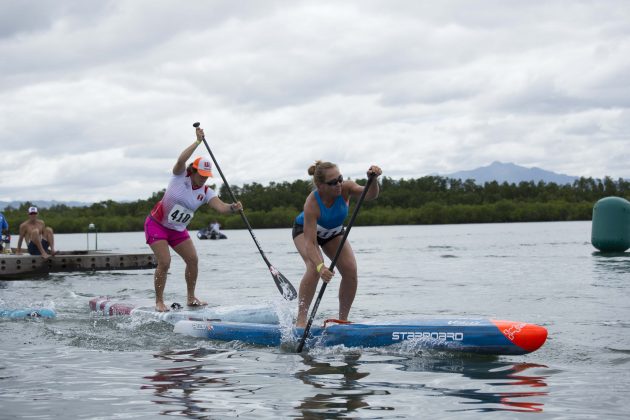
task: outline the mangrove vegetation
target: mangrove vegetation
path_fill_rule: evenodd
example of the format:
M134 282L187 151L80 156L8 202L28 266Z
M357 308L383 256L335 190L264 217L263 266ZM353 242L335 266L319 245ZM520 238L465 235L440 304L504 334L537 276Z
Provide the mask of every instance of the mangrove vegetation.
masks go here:
M355 225L394 225L520 222L591 220L593 206L597 200L607 196L630 198L630 180L579 178L572 184L561 185L541 182L499 183L495 181L479 185L472 180L465 181L437 176L426 176L421 178L396 180L386 177L379 178L381 193L378 200L364 203ZM153 193L151 197L131 202L102 201L85 207L72 207L61 205L40 209L39 217L58 233L73 233L86 232L89 224L94 223L100 232L142 231L146 216L163 195L164 191ZM305 199L312 188L310 181L298 180L293 182L270 183L266 186L256 183L231 187L234 193L244 205L246 215L253 228L290 228L296 215L301 211ZM206 205L197 211L188 229L195 230L206 226L214 219L225 229L240 229L245 227L239 215L220 215ZM3 212L9 223L11 234L17 234L19 224L27 218L27 209L33 203L25 202L17 208L8 207ZM222 187L218 193L226 201L230 202L228 192ZM364 184L366 179L358 179L357 183Z

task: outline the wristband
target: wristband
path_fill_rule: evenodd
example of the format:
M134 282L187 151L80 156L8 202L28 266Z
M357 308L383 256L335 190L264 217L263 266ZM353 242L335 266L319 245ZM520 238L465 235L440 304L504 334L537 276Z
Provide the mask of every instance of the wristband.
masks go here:
M202 143L202 141L200 140L196 140L196 144L198 145Z
M316 269L318 273L320 273L322 268L324 265L324 264L322 261L321 263L317 265Z

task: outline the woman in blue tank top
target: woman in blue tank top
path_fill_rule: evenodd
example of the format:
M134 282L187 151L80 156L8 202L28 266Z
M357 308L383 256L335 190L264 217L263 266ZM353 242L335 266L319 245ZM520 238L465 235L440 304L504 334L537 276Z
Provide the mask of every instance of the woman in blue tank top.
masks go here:
M344 180L337 166L333 163L318 161L307 170L312 177L316 189L308 195L304 205L304 211L296 217L293 228L293 237L294 243L306 266L306 270L301 281L299 291L297 326L303 328L306 324L308 311L316 290L319 278L328 283L335 273L328 271L322 252L332 260L341 241L344 230L343 223L348 213L348 204L351 196L358 197L362 194L364 187L351 180ZM347 320L356 293L358 281L356 260L350 244L347 240L337 260L336 266L341 274L341 281L339 291L339 320ZM375 199L379 193L378 182L373 182L365 196L366 200ZM371 165L366 174L380 176L382 172L378 166Z

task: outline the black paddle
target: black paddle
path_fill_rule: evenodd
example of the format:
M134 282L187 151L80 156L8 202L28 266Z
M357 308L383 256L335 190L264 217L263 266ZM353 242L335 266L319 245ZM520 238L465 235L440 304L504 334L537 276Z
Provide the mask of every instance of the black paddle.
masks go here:
M357 203L353 213L332 261L329 268L330 272L334 269L335 265L347 238L367 192L375 176L373 174L368 176L368 179L364 189ZM328 283L324 282L321 287L319 293L315 302L300 342L297 348L297 352L300 353L304 346L319 305Z
M274 281L278 289L284 298L291 301L297 297L297 293L295 289L288 279L274 267L270 263L262 249L242 209L240 209L239 212L241 217L253 239L263 259L267 265L270 271ZM230 195L233 202L237 201L227 181L204 136L202 139L223 181L226 188ZM194 122L193 127L198 128L201 124L198 122Z

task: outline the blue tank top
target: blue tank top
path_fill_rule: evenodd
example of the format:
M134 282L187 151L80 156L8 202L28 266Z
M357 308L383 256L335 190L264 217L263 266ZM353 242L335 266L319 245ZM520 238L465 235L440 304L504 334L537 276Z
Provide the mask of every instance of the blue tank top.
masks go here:
M314 191L314 195L318 203L320 210L320 215L317 221L317 235L321 238L326 238L341 231L344 221L348 214L348 204L340 194L336 199L331 207L326 207L322 201L318 191ZM295 224L304 225L304 212L302 212L295 218Z

